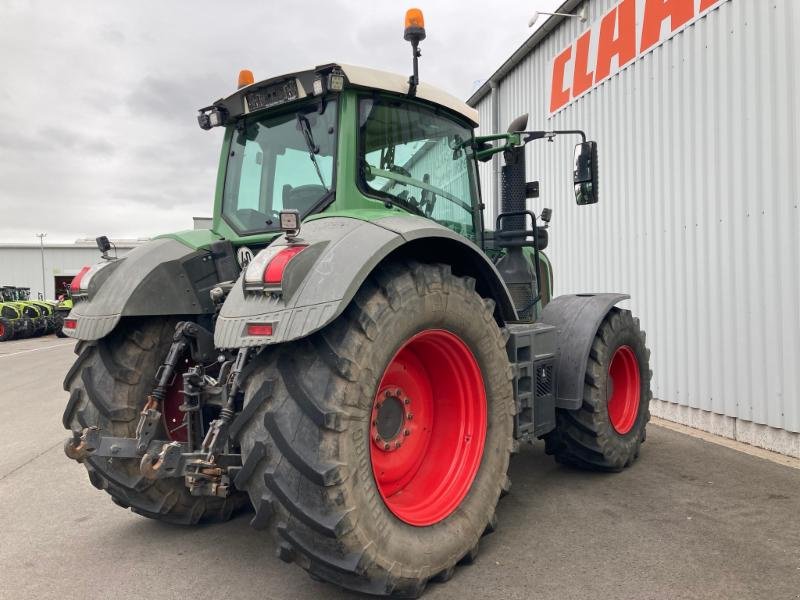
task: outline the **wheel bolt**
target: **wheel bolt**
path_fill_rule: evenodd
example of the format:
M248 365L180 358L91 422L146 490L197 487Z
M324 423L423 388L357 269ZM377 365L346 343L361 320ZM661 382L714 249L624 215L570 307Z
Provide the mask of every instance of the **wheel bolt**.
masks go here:
M404 436L408 436L410 435L410 431L409 429L405 429L403 433L404 433Z
M373 420L372 423L373 426L377 426L377 420Z
M374 438L376 442L380 442L381 440L381 438L379 434L374 436L376 437Z
M387 399L391 397L391 391L389 390L387 390L384 395Z
M380 402L379 401L376 405L376 408L379 409L382 407L382 403Z
M413 413L407 413L406 419L411 420L413 419Z
M384 444L384 449L387 450L390 448L390 445L387 443Z
M401 443L399 441L395 443L395 447L396 449L401 447Z
M406 405L410 404L410 400L407 398L405 398L404 403Z

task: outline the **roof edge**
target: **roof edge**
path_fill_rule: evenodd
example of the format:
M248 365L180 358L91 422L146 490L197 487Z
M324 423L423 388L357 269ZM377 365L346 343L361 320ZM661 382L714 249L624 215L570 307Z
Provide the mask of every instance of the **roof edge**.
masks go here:
M489 93L493 85L495 85L520 63L536 46L559 26L567 17L552 15L540 27L536 29L514 53L465 101L468 105L474 107L485 96ZM570 12L587 0L566 0L554 12Z

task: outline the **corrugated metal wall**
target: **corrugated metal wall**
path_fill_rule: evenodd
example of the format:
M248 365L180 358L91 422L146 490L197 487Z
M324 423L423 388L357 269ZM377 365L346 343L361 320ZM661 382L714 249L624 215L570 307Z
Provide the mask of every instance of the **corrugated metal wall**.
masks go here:
M36 298L38 293L42 291L42 271L41 252L39 246L7 245L0 245L0 285L12 285L18 287L30 287L31 297ZM46 291L45 297L52 300L55 296L54 276L73 276L84 266L99 262L100 255L96 247L82 246L66 246L45 246L44 254ZM119 246L118 251L121 257L131 248Z
M532 208L553 207L549 253L555 267L556 293L584 291L624 291L632 294L631 309L641 317L652 353L654 395L659 399L800 433L800 204L797 144L800 139L800 3L795 0L729 0L548 120L550 61L586 28L575 19L566 21L498 84L501 129L520 113L530 112L529 129L583 128L600 145L600 204L587 207L575 207L570 184L573 139L528 144L528 179L541 178L541 199L530 201ZM492 165L481 167L483 193L494 216ZM488 94L478 104L484 133L491 129L493 98ZM589 23L601 17L617 0L589 1Z

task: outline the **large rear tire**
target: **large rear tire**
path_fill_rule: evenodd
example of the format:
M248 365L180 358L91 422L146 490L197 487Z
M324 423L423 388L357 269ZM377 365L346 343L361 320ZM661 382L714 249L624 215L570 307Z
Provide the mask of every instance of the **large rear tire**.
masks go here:
M165 318L126 319L108 336L96 342L79 342L76 347L77 359L65 378L64 387L70 394L63 418L64 427L79 432L90 425L100 427L101 434L122 437L134 437L141 410L154 384L154 375L169 349L176 321ZM235 510L247 503L246 495L238 491L226 499L190 495L182 478L170 478L153 481L142 477L138 459L89 458L84 461L91 483L96 487L107 492L115 503L143 516L178 524L228 520ZM156 433L156 439L167 439L163 426Z
M353 590L374 594L417 597L430 580L447 581L460 561L469 562L476 556L480 535L494 527L496 501L509 485L506 474L511 450L514 407L510 368L501 331L493 317L493 301L483 299L475 292L473 279L453 276L448 266L412 264L387 266L366 282L344 314L330 326L307 339L278 347L262 355L246 385L244 413L252 415L239 434L244 463L235 485L247 490L257 511L252 523L258 529L269 527L278 543L278 557L298 563L313 576Z
M652 373L649 366L650 353L645 344L645 334L640 328L638 319L633 318L630 311L613 308L600 325L591 348L586 371L582 406L576 410L557 409L557 428L545 437L547 453L553 455L558 462L590 470L619 471L631 465L639 455L641 443L645 441L647 424L650 418L649 405L651 398L650 382Z

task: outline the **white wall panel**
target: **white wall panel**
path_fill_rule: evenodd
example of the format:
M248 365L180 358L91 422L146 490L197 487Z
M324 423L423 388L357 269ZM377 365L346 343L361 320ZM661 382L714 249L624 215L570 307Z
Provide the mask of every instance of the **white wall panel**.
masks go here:
M600 204L587 207L575 206L570 183L573 139L528 144L528 179L541 178L542 197L530 202L535 211L547 205L554 209L549 252L555 267L556 294L583 291L623 291L632 294L630 306L641 318L652 352L654 395L662 400L800 433L800 224L797 141L800 137L800 3L795 0L729 0L555 115L548 119L550 64L554 56L577 38L584 28L576 19L565 21L498 83L501 128L520 113L530 112L529 129L583 128L600 145ZM616 0L589 1L590 23L601 17ZM479 100L483 133L491 122L491 94ZM495 210L491 170L481 167L482 187Z

